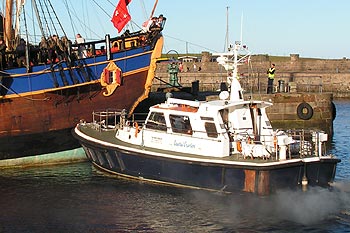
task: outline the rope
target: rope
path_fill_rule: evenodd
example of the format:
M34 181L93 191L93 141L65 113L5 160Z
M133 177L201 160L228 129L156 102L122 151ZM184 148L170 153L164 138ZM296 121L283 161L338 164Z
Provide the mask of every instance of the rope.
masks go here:
M106 14L106 15L110 17L110 14L105 11L104 8L102 8L95 0L91 0ZM113 4L109 1L108 1L113 7L115 5Z
M49 0L49 4L52 10L52 12L53 12L60 27L65 37L67 37L67 36L62 25L59 20L55 10L54 9L54 8ZM58 33L56 30L56 34L58 35ZM52 23L54 24L53 21Z
M12 88L8 88L1 83L0 82L0 86L7 90L8 91L12 91L12 92L20 97L21 97L28 100L37 101L46 101L50 99L51 98L47 97L43 99L36 99L22 96L14 90Z
M11 88L8 88L5 86L0 82L0 86L7 90L12 92L20 97L30 100L39 101L45 101L50 99L51 98L47 97L43 99L37 99L26 97L25 97L21 95ZM38 73L36 76L44 73L49 70L51 70L51 67L49 67L39 72ZM1 71L0 70L0 74L4 74L4 76L10 76L14 74L12 74L7 72ZM59 65L59 64L63 62L64 61L60 61L52 66L52 70L53 69Z
M67 0L64 0L64 4L68 13L70 20L71 24L70 22L73 32L75 36L76 34L73 23L71 22L73 22L71 14L71 10L70 12L68 5Z
M71 24L74 34L78 34L76 32L77 27L78 28L74 23L74 22L78 22L81 26L79 27L81 28L88 31L92 34L96 36L97 38L101 38L101 35L96 33L89 27L88 23L86 23L87 21L82 20L81 14L77 14L77 13L72 5L70 6L69 7L66 1L65 2L66 11L69 12L69 16L70 18ZM71 19L74 18L71 16L75 16L74 17L75 20ZM83 33L87 34L86 32Z
M145 5L143 0L140 1L140 2L142 10L143 10L144 18L144 20L147 20L148 18L148 13L147 13Z
M176 40L182 42L186 42L188 44L204 49L208 51L217 52L219 52L214 50L213 49L202 46L198 44L193 43L185 40L181 39L168 35L163 34L163 36Z
M46 68L41 71L40 71L35 72L39 74L36 75L38 75L42 74L51 69L49 66L48 68ZM11 73L2 71L0 71L0 74L6 74L3 76L8 76L15 75L15 73ZM59 61L59 62L54 64L53 67L56 68L54 67L58 66L58 64L65 62L63 61Z

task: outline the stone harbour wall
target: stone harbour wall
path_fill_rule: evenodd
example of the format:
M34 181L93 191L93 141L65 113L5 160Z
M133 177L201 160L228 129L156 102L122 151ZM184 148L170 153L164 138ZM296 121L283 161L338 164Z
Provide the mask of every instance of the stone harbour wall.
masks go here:
M252 55L250 63L242 63L239 67L238 71L241 84L247 92L258 93L265 93L267 85L267 77L266 72L272 62L276 65L276 70L274 83L276 92L300 92L321 93L328 92L332 93L335 98L350 98L350 60L346 58L340 59L323 59L301 58L296 54L292 54L290 57L278 58L273 58L266 55ZM220 83L226 81L226 71L213 60L208 58L209 53L203 53L204 57L198 61L187 62L183 62L184 72L178 72L179 83L184 86L190 86L193 81L198 80L200 85L201 90L214 90L220 88ZM167 71L167 63L159 63L157 67L156 74L158 78L168 82L169 78ZM165 84L156 79L154 81L154 89ZM196 70L193 70L193 64L196 64ZM278 89L282 86L283 90ZM200 66L200 71L197 70Z

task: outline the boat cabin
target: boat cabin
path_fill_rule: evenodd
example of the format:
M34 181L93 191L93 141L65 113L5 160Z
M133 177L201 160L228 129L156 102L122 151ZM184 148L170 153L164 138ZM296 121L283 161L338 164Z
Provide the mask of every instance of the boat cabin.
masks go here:
M170 98L164 103L151 107L147 118L142 128L141 133L135 132L135 134L131 133L143 146L183 153L205 156L218 157L223 157L230 156L236 153L241 153L239 143L242 141L250 141L255 144L272 144L272 128L264 109L272 104L261 101L226 101L222 100L207 102L199 102ZM127 138L118 132L117 137Z

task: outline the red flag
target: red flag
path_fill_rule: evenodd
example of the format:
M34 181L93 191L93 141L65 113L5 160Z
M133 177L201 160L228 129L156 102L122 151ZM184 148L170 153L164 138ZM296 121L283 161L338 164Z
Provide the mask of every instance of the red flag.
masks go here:
M128 11L127 6L131 1L132 0L120 0L114 12L113 16L111 20L115 28L116 27L118 29L118 33L123 29L126 24L130 21L131 17Z

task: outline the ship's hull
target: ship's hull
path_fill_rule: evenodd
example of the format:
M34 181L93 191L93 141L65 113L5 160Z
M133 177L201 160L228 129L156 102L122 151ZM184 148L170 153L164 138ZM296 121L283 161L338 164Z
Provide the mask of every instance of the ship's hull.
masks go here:
M145 180L152 182L199 189L225 191L226 192L249 192L261 195L265 195L280 189L300 189L307 180L307 186L317 186L328 187L330 183L334 181L336 166L340 159L327 157L313 160L308 160L296 159L292 161L286 162L265 163L264 165L258 162L238 162L208 158L201 159L185 155L179 156L171 152L152 150L138 146L128 145L121 142L118 146L118 143L111 144L110 141L104 141L106 134L102 137L93 138L97 135L85 134L79 130L79 125L72 134L79 140L89 160L97 167L111 173L130 178ZM112 133L109 137L113 137Z
M159 43L154 46L147 46L132 48L112 54L108 61L106 55L93 57L75 61L74 66L64 62L55 65L50 69L49 65L34 66L31 72L27 73L24 68L18 68L7 71L2 74L1 84L0 115L1 122L0 127L0 159L7 159L49 153L69 149L76 148L78 145L75 139L71 137L70 131L80 120L93 121L91 112L103 109L123 109L130 110L143 98L147 97L147 85L153 77L150 67L154 68L155 58L161 54L162 41L158 38ZM101 75L111 62L115 63L117 67L121 70L120 85L110 93L101 84Z

